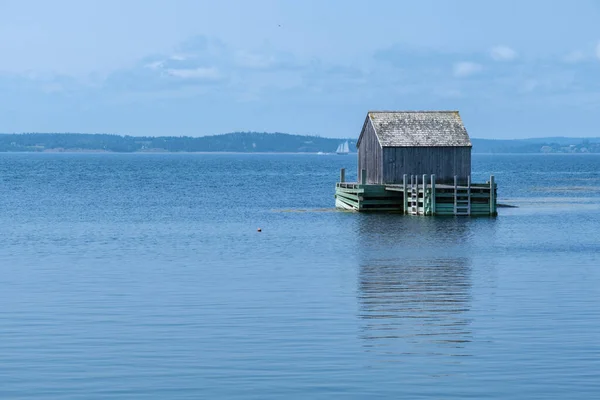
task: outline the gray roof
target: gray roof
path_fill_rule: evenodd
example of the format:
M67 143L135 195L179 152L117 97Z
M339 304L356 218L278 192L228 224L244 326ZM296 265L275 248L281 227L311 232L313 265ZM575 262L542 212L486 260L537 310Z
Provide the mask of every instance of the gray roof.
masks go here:
M370 111L368 115L380 143L382 147L465 147L472 146L471 142L458 111Z

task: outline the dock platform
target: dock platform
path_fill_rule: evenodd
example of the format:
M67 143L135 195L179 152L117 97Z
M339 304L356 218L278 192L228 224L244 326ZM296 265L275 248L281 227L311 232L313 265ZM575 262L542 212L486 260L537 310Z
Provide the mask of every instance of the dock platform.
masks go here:
M342 168L340 175L340 182L336 183L335 200L336 208L364 212L395 212L408 215L429 216L497 216L497 187L493 174L486 183L472 183L469 175L466 182L459 182L456 176L453 184L443 183L436 183L436 175L403 175L403 184L367 184L365 171L361 173L360 182L345 182L345 172Z

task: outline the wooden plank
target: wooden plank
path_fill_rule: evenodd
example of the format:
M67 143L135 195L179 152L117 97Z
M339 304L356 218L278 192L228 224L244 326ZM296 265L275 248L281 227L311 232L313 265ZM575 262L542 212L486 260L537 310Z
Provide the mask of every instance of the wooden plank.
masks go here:
M363 169L367 170L367 181L364 183L382 183L383 169L383 150L380 145L369 117L367 117L358 150L358 177Z
M335 196L337 197L336 198L341 200L350 202L354 202L358 204L360 200L358 196L354 196L345 194L339 194Z
M471 147L400 147L396 148L392 147L388 148L383 148L383 183L401 183L403 174L411 175L416 174L435 174L439 183L451 183L454 175L458 176L460 182L465 182L467 177L471 172Z
M401 193L405 191L410 192L409 185L407 182L407 187L405 190L403 187L391 186L385 186L385 190L390 192Z
M481 191L489 193L490 189L489 183L482 184L480 183L471 183L471 191ZM441 192L446 191L454 191L454 184L451 185L436 183L436 189ZM387 188L392 188L401 190L403 187L403 183L398 184L382 184ZM468 187L465 185L461 185L459 182L458 189L465 189ZM407 180L407 185L409 184Z
M454 193L442 192L438 191L436 186L436 197L439 198L454 198ZM472 193L471 196L472 200L473 198L484 199L489 199L490 195L487 193Z
M361 196L361 194L350 193L342 192L336 192L336 196L340 196L356 200L358 201Z
M364 193L364 189L362 188L358 189L354 189L338 187L337 189L336 187L336 192L342 193L357 194Z
M337 182L336 187L346 188L350 188L355 189L359 188L360 185L357 183L338 183Z
M390 212L401 213L401 210L398 208L391 208L387 207L389 208L364 208L359 211L364 212Z
M339 199L336 199L336 200L335 204L336 208L340 208L340 209L356 211L356 209L355 207L351 205L346 203Z
M360 202L363 206L368 205L378 205L389 206L394 208L401 209L401 203L397 201L394 201L394 199L365 199Z
M358 201L347 198L341 196L337 196L336 199L336 201L340 201L345 203L346 204L353 206L353 207L358 209L359 205L359 203Z
M473 213L471 214L482 214L491 215L489 211L489 208L482 208L476 207L478 208L472 208L471 212Z
M382 185L364 185L363 187L365 195L366 194L379 194L390 195L393 194L386 190L386 187Z

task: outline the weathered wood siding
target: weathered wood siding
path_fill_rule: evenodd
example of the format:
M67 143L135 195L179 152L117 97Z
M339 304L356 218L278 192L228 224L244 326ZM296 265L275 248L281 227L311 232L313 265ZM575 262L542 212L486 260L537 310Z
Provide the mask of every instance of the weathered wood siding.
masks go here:
M383 173L382 175L383 157L383 152L371 123L370 118L366 123L364 132L358 148L358 177L360 177L360 171L365 168L367 172L367 184L377 184L382 183Z
M459 177L459 181L464 182L471 173L471 147L385 147L383 150L383 183L389 184L394 183L398 184L403 182L403 174L412 175L435 174L437 183L453 183L455 175Z

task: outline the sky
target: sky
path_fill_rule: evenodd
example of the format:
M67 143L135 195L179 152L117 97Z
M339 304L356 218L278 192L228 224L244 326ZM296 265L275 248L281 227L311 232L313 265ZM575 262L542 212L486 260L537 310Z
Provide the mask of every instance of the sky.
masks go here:
M459 110L470 136L480 138L517 138L551 136L600 136L600 1L479 1L469 0L453 1L259 0L126 0L0 0L0 132L71 132L134 135L177 135L198 136L240 131L275 132L357 138L368 110Z

